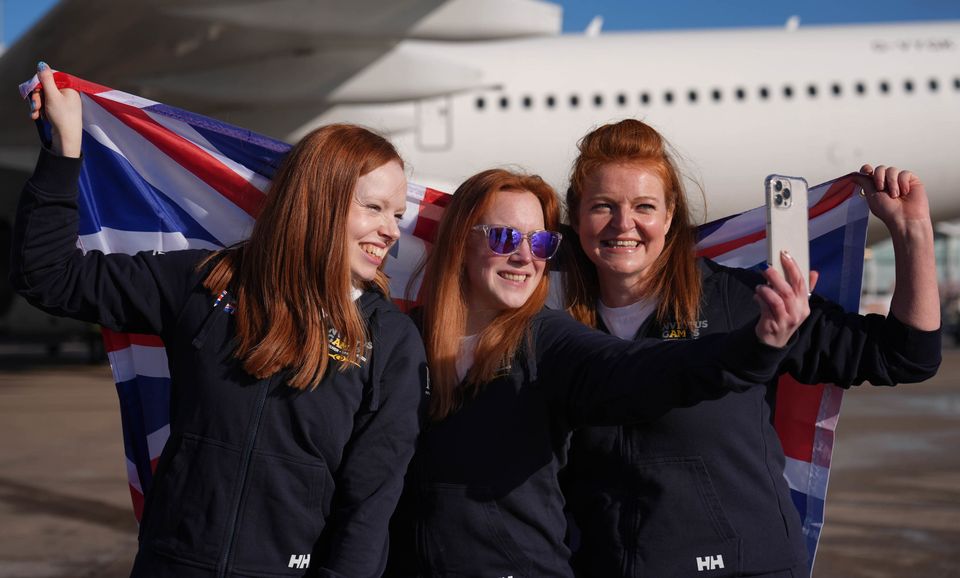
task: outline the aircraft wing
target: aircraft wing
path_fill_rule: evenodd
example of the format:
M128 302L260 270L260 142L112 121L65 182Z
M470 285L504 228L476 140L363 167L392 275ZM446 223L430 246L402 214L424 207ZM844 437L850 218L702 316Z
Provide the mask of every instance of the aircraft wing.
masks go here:
M398 69L435 70L429 58L399 55L400 62L388 62L379 78L365 79L351 92L334 92L376 62L381 61L404 39L485 39L558 33L561 13L558 7L538 0L140 0L62 0L0 57L0 111L22 110L15 87L33 74L36 62L42 58L56 68L107 86L227 121L282 139L336 103L412 98L410 92L390 92ZM32 166L37 142L34 128L19 114L0 114L0 165L23 170ZM459 85L434 87L436 93L464 88ZM457 71L451 78L469 78L469 71Z

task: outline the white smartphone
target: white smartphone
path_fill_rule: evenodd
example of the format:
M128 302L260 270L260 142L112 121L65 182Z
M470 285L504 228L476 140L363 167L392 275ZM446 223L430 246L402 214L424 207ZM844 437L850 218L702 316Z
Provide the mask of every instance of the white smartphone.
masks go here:
M768 265L775 268L783 275L784 271L780 261L780 251L787 251L797 262L805 280L809 280L808 200L808 185L806 179L774 174L766 177L765 182L767 226L767 257Z

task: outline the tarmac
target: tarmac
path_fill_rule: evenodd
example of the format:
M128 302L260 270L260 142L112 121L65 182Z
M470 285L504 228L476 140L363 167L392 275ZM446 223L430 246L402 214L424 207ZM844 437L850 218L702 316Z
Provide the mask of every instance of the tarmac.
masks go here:
M126 478L116 395L108 366L85 364L85 351L65 349L55 361L24 346L0 346L0 578L127 577L136 548L136 530ZM892 388L862 387L845 395L838 430L827 503L826 521L814 570L814 578L960 577L960 349L947 349L939 375L929 382Z

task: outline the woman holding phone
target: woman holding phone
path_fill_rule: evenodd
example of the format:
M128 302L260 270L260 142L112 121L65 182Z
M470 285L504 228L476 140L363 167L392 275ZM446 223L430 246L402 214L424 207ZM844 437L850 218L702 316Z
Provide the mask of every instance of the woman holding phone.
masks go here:
M562 485L579 537L572 563L580 577L752 576L795 577L808 575L805 539L783 475L785 459L771 419L777 381L771 380L769 386L675 410L645 424L582 428L574 433ZM760 313L752 297L763 276L749 271L729 268L694 256L695 232L678 171L659 132L642 122L630 119L597 128L581 140L566 199L572 238L566 288L567 310L583 323L626 340L649 339L697 341L747 325ZM828 382L847 387L869 380L874 386L919 381L934 375L940 363L940 316L931 223L924 185L914 174L891 167L863 165L858 178L872 212L886 224L895 247L897 282L889 316L847 314L839 307L812 294L810 316L801 327L778 371L805 383Z
M755 326L694 342L653 345L623 341L585 327L562 312L545 309L549 263L561 242L556 192L538 177L491 169L471 177L458 188L444 212L433 251L426 264L422 290L421 328L431 370L430 422L421 435L391 534L390 576L572 576L564 536L566 527L557 475L564 463L569 432L576 427L650 420L677 406L689 406L769 379L791 334L807 315L807 286L792 263L787 262L787 281L773 271L767 272L768 283L755 291L763 312Z
M147 497L132 576L197 577L302 575L380 577L386 561L388 525L418 433L418 409L426 382L425 354L414 324L387 300L383 257L399 235L397 220L405 210L406 181L400 157L388 140L350 124L326 126L309 134L294 146L276 173L249 241L220 251L194 250L130 255L78 251L77 183L81 167L81 99L75 91L58 89L51 70L42 62L37 72L42 88L30 98L33 119L42 113L52 126L52 150L42 150L35 172L22 190L13 240L11 282L33 304L53 314L99 323L114 330L160 335L165 343L172 383L170 432Z

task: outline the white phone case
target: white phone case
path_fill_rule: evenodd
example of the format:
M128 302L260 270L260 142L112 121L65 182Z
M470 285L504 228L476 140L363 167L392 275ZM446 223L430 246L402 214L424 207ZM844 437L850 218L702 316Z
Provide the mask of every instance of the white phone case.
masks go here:
M786 251L797 261L805 280L809 279L808 201L808 185L804 178L772 174L765 179L768 251L767 256L768 264L784 274L780 261L780 251Z

